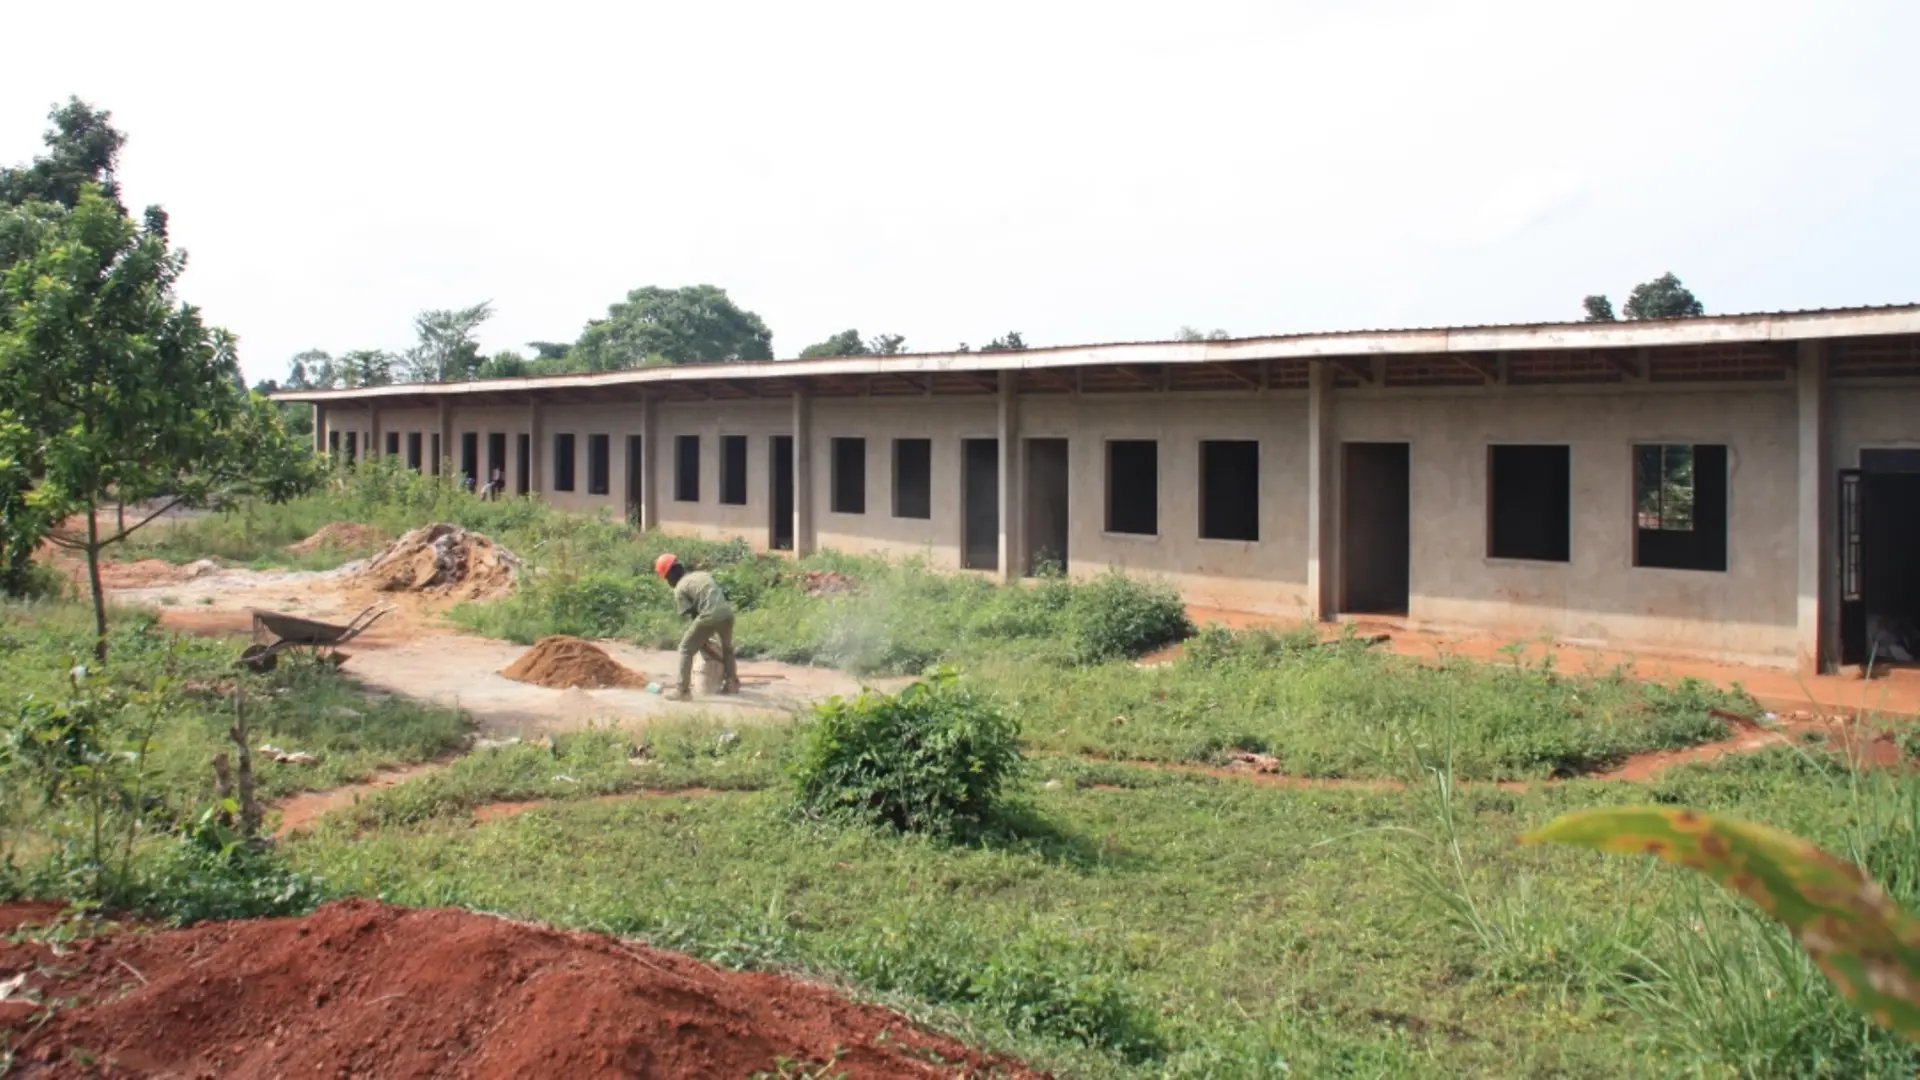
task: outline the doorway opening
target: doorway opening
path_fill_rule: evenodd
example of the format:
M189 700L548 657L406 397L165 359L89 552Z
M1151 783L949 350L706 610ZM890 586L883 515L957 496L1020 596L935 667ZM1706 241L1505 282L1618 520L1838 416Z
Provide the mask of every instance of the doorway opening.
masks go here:
M790 551L794 549L795 510L794 443L791 435L775 435L770 437L769 458L770 511L769 530L769 547L773 550Z
M626 515L629 521L644 526L652 524L642 520L644 469L644 445L642 435L628 435L627 441L626 480Z
M962 566L967 569L999 570L999 533L1000 529L998 472L999 464L999 447L997 438L962 439Z
M501 487L504 487L504 479L507 466L507 437L505 433L488 433L487 438L487 473L483 483L491 483L497 475L502 481Z
M1025 501L1027 547L1025 573L1033 577L1043 570L1063 573L1068 569L1069 475L1068 440L1061 438L1036 438L1025 441L1027 470Z
M1841 639L1842 663L1869 664L1874 668L1911 665L1920 660L1920 559L1914 556L1920 548L1920 450L1861 450L1859 469L1841 470L1839 496Z
M473 432L465 432L460 435L460 469L465 487L472 488L477 484L476 479L479 467L478 434Z
M1406 443L1343 443L1341 498L1341 552L1342 612L1361 614L1407 615L1410 595L1410 446Z
M530 494L531 460L531 435L520 432L517 436L516 453L516 494L525 495Z

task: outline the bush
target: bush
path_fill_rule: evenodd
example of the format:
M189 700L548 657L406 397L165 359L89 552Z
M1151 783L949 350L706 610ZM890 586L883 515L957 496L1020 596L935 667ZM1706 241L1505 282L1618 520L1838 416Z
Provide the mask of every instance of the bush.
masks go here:
M816 707L812 721L802 729L794 773L799 804L807 811L943 837L974 837L995 821L1006 784L1016 776L1022 761L1018 745L1019 725L986 699L965 686L951 670L943 669L893 696L865 690L853 701L835 698Z
M1113 571L1075 589L1067 606L1073 634L1075 663L1093 664L1142 654L1185 639L1195 631L1177 592L1165 584L1147 584Z

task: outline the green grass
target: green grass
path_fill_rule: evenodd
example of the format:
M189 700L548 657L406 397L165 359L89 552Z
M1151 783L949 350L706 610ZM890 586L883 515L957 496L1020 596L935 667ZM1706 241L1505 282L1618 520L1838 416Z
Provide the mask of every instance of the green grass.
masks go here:
M1474 788L1454 793L1449 831L1430 787L1395 793L1280 789L1068 760L1040 762L1022 828L998 843L956 845L799 819L784 788L609 803L560 792L562 802L480 827L463 810L424 817L386 810L408 804L405 785L297 845L295 862L344 888L405 904L453 904L649 939L733 966L795 968L835 978L1076 1076L1276 1076L1279 1060L1309 1075L1755 1075L1912 1075L1911 1053L1850 1015L1820 982L1773 962L1769 930L1675 876L1564 851L1515 850L1513 837L1571 807L1649 797L1646 790L1581 782L1519 794ZM1830 842L1848 830L1847 775L1828 766L1772 757L1740 766L1750 782L1735 785L1713 770L1685 770L1652 794L1802 828ZM731 768L714 759L670 779L712 787ZM608 768L628 769L623 750L601 747ZM1749 1040L1735 1039L1742 1016L1761 1019Z

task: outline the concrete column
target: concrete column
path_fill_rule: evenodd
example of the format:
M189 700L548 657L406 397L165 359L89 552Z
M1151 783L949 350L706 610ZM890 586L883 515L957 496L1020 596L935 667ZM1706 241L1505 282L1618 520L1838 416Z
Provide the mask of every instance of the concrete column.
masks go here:
M312 407L313 448L315 453L323 455L328 452L326 427L327 421L325 404L313 403Z
M1797 624L1796 629L1798 661L1803 671L1818 672L1834 665L1838 643L1837 562L1833 557L1837 530L1835 480L1828 426L1827 343L1820 341L1801 341L1797 350L1797 468L1798 490Z
M457 461L457 449L453 444L453 436L451 410L445 397L440 397L437 402L438 428L440 435L440 459L434 463L434 468L441 475L457 478L457 465L451 469L444 467L447 461Z
M377 405L369 404L370 426L370 441L371 445L366 448L365 456L369 459L379 458L384 455L384 436L380 411Z
M1323 621L1332 619L1338 612L1337 555L1339 541L1336 461L1338 450L1334 418L1336 371L1328 362L1309 362L1308 437L1308 477L1306 597L1311 618Z
M659 402L653 393L645 393L642 402L642 449L641 528L648 530L657 529L661 526L658 476L662 475L659 465L660 441L656 435L659 424Z
M813 490L811 401L807 389L800 385L794 392L792 429L793 433L794 503L794 551L797 558L813 554L816 548Z
M544 493L546 480L544 465L546 458L545 451L544 412L542 402L536 397L531 400L529 407L529 444L527 488L530 494Z
M1023 471L1021 467L1023 453L1019 419L1018 375L1016 371L1007 370L999 373L999 390L997 436L999 448L998 463L999 516L998 563L1002 579L1009 583L1017 581L1025 574Z

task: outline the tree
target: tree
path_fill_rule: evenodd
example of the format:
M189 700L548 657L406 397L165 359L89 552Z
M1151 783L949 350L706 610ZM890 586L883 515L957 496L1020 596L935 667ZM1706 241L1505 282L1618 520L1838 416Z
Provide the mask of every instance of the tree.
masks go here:
M870 350L856 329L848 329L821 342L807 347L801 351L800 358L805 359L869 355Z
M567 359L572 348L571 343L560 343L541 341L527 342L528 347L535 351L535 359L539 361L558 361Z
M1704 314L1704 305L1669 271L1653 280L1635 287L1623 307L1624 316L1630 320L1648 320L1698 317Z
M874 355L889 356L898 355L905 352L906 340L903 335L882 333L869 340L868 345L869 352Z
M391 385L394 381L394 373L400 358L389 352L377 349L353 350L341 356L337 370L339 385L345 388L353 388Z
M1178 340L1184 342L1217 341L1230 340L1230 334L1223 329L1215 329L1209 332L1203 333L1196 327L1188 326L1182 326L1178 334Z
M105 660L107 623L99 566L101 552L175 506L224 506L247 494L282 500L309 488L319 476L315 457L287 434L271 404L235 388L237 368L232 334L204 324L197 309L174 301L173 287L184 267L185 255L169 249L164 212L151 208L137 227L103 190L87 185L72 208L36 201L0 214L0 229L14 258L0 270L0 479L8 547L35 546L43 539L85 554L96 622L96 656ZM98 510L106 501L152 504L147 515L104 536ZM76 512L84 516L83 534L68 533L54 526Z
M77 206L82 190L91 183L105 199L119 206L119 194L114 174L118 153L126 141L125 136L110 125L110 113L90 107L74 96L63 106L56 106L47 114L54 125L42 137L49 151L26 167L0 169L0 205L20 206L30 201L51 202L70 209Z
M1586 322L1611 322L1616 321L1616 316L1610 299L1604 295L1588 295L1583 301Z
M404 363L410 382L452 382L472 380L482 363L478 341L474 335L477 328L492 316L491 304L489 300L465 309L432 310L423 312L415 318L417 344L404 355Z
M1024 351L1027 347L1018 330L994 339L988 344L981 347L981 352ZM963 345L962 351L966 351Z
M673 289L651 286L631 291L623 301L610 305L607 317L590 322L570 354L581 371L600 372L663 364L713 363L772 360L771 332L758 315L737 306L722 289L708 284Z
M531 374L531 368L526 358L509 349L498 353L482 362L475 375L476 379L522 378Z

